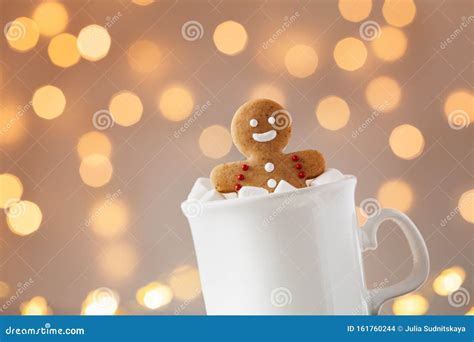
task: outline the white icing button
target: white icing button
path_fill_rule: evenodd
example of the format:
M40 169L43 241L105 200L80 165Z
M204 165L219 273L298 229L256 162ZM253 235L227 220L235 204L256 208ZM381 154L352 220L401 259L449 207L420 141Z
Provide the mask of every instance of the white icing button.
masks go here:
M271 116L273 117L269 117L268 120L269 124L273 125L273 123L274 125L276 121L275 117Z
M258 125L258 121L255 119L251 119L249 123L251 127L256 127Z
M276 180L271 178L271 180L270 178L267 182L268 187L273 188L275 188L277 184Z
M264 168L266 172L270 172L274 171L275 168L273 163L269 162L265 164Z

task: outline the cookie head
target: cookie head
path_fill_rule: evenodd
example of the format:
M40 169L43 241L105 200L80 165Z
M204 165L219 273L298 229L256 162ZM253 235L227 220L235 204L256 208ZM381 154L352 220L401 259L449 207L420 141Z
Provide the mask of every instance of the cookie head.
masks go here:
M233 118L231 126L231 132L234 143L240 152L247 157L259 154L269 154L277 152L282 152L288 143L291 135L292 124L291 115L279 104L271 100L265 99L259 99L247 102L238 109Z

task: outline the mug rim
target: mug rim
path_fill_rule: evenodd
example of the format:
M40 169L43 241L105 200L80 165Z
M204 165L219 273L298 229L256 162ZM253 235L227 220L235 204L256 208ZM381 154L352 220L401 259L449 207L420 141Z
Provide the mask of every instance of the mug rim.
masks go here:
M245 198L222 199L222 200L202 202L201 200L193 199L188 199L182 202L181 206L190 201L198 201L203 208L209 209L213 209L220 208L233 205L246 205L266 199L272 199L286 198L292 194L301 195L314 192L319 192L328 189L332 187L338 187L347 183L353 182L357 183L357 177L353 175L343 175L342 179L337 181L316 186L309 186L290 191L279 193L271 193L263 195L258 195Z

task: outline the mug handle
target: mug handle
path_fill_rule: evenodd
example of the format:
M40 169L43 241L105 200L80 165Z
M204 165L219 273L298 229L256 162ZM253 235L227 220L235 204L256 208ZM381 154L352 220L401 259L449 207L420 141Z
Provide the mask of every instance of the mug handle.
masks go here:
M403 280L393 285L384 288L368 290L368 301L369 310L371 315L377 315L381 305L388 300L415 290L423 284L427 278L429 273L429 254L425 242L418 229L408 216L395 209L383 208L378 215L369 218L364 226L360 228L359 233L362 251L369 250L373 250L377 248L377 232L381 224L387 220L391 220L398 224L407 239L413 258L413 267L409 276Z

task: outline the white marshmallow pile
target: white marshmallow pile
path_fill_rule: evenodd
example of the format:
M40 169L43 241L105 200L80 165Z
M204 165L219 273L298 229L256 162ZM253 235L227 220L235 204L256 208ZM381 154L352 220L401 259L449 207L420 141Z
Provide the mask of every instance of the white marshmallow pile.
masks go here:
M235 192L222 194L215 190L211 182L208 178L200 177L196 181L188 196L188 200L198 200L203 202L207 202L219 200L225 200L241 198L246 198L267 195L268 191L264 188L249 186L244 186L239 190L238 194ZM307 180L307 185L313 187L339 181L343 179L344 175L337 169L327 169L325 172L316 178L311 180ZM282 193L297 190L294 186L283 180L281 180L275 188L274 193Z

